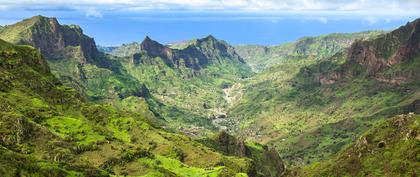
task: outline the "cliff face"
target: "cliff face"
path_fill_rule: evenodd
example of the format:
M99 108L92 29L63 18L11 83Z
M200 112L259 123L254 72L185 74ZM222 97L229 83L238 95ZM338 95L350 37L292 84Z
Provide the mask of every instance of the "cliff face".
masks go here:
M258 144L254 144L252 145L248 144L242 140L230 135L225 132L220 132L214 139L211 146L227 155L233 156L246 157L251 158L254 162L254 166L255 170L249 172L249 176L260 176L275 177L280 176L284 173L285 169L284 164L277 151L273 149L268 149L267 146L263 146Z
M0 38L1 38L13 43L30 45L38 48L45 57L49 59L59 59L60 53L67 52L64 50L68 47L73 47L78 48L81 58L81 63L85 63L86 61L93 60L97 57L98 53L95 43L93 39L85 35L80 27L75 25L60 25L56 18L49 18L41 16L36 16L6 27L0 33Z
M185 48L179 49L175 49L161 44L147 37L140 44L136 43L127 44L120 47L109 53L118 56L128 56L132 57L132 63L138 64L141 63L153 63L147 60L152 60L156 57L160 57L168 66L177 68L180 67L187 67L195 70L199 70L204 67L211 64L234 63L241 64L245 64L244 60L235 52L234 48L223 41L219 41L211 35L204 38L195 40L189 43Z
M374 75L380 71L402 62L409 60L411 60L420 55L420 20L416 20L389 33L383 35L373 40L369 41L358 41L353 44L350 49L348 54L349 62L353 62L358 64L362 66L366 71L370 75Z
M297 41L274 46L246 45L234 46L239 55L257 72L262 71L281 62L285 59L321 59L328 58L345 49L351 46L354 41L364 39L369 39L383 33L382 31L365 31L367 32L351 33L336 33L315 37L305 37L298 40Z
M307 76L311 75L314 81L323 84L332 84L343 78L351 78L357 76L364 76L372 78L385 83L400 84L415 81L420 75L417 68L420 62L420 20L418 19L389 33L381 35L374 39L355 41L347 51L338 53L334 56L323 61L316 65L303 69L301 73Z
M62 83L75 89L93 99L116 98L125 98L130 96L143 97L148 96L148 91L146 87L130 76L123 70L121 64L110 57L98 52L94 39L85 35L80 27L76 25L63 25L59 24L56 18L51 18L40 16L33 17L5 27L0 33L0 38L12 43L30 45L37 49L47 60L53 74L57 76Z

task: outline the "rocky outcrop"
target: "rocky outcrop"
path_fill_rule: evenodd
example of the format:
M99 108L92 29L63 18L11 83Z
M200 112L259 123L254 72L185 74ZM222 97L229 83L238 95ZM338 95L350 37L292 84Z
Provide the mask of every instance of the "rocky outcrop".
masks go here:
M243 157L249 154L245 145L244 141L240 140L239 140L236 138L223 131L217 137L216 141L219 145L220 150L225 153L231 155L239 156Z
M52 71L65 85L73 87L83 95L88 96L93 99L116 98L124 99L130 96L145 97L149 95L148 89L143 85L126 73L119 61L114 60L98 51L94 39L83 34L83 30L78 25L63 25L59 24L56 18L51 18L40 16L35 16L12 25L7 26L4 30L0 31L0 38L12 43L30 45L37 49L49 62ZM0 55L10 55L7 53L0 53ZM43 65L47 65L46 61Z
M223 41L219 41L211 35L204 38L192 41L187 47L180 49L174 49L156 42L149 37L146 37L140 44L136 43L129 44L121 46L121 49L115 49L117 55L127 55L131 57L131 63L138 64L142 63L144 64L153 63L153 58L160 57L166 65L177 68L182 67L186 67L195 70L199 70L204 67L211 64L234 63L245 64L244 60L235 52L234 48ZM130 51L123 51L123 49L128 50Z
M77 48L81 55L80 62L83 63L93 60L98 56L96 45L93 39L83 34L83 30L77 25L60 25L56 18L51 18L40 16L34 16L34 17L27 19L12 25L10 25L0 32L0 38L7 40L14 43L30 45L38 48L43 55L48 59L60 59L60 56L66 53L66 48L71 47ZM20 36L16 39L12 38L9 36Z
M232 155L242 157L247 157L253 160L255 167L256 171L247 175L253 176L257 176L276 177L280 176L284 173L285 169L284 164L277 151L273 149L270 149L266 146L256 145L260 148L256 148L252 146L247 145L244 141L233 136L223 131L215 137L214 141L211 146L227 155Z
M366 71L368 75L374 75L382 70L420 55L420 19L399 28L387 34L385 34L374 40L368 41L358 41L353 44L350 49L348 54L349 62L354 62L362 66Z
M416 80L416 78L420 77L420 73L415 68L410 69L409 65L418 63L420 56L420 19L418 19L389 33L383 34L372 40L360 40L353 43L347 51L339 53L334 56L315 65L310 68L304 68L301 73L306 76L312 76L313 80L323 85L328 84L332 84L343 78L350 78L362 75L373 78L379 81L392 84L400 84ZM392 69L399 64L408 66L398 68L389 72L385 72ZM340 60L344 60L344 62L340 62Z

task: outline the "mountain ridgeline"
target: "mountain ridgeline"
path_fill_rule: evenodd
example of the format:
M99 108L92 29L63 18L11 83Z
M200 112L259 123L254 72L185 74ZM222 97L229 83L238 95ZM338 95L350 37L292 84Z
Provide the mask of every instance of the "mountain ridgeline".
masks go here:
M76 25L60 25L56 18L49 18L41 16L36 16L11 25L6 26L0 33L0 38L9 42L22 45L31 45L40 51L48 61L52 71L61 81L67 85L75 88L92 99L106 99L119 97L138 96L146 96L148 92L146 88L140 84L133 78L126 74L121 68L120 64L99 52L93 39L83 34L82 29Z
M247 45L240 45L235 47L239 55L244 58L247 63L256 71L262 71L276 64L283 59L303 59L307 58L320 59L330 57L337 53L342 51L350 46L354 41L372 38L380 34L384 33L384 31L366 31L368 32L350 33L337 33L314 37L305 37L293 42L288 43L275 46Z
M1 38L7 41L17 44L22 44L34 46L47 58L52 59L60 59L60 55L66 55L67 50L80 54L80 63L85 63L88 61L92 61L99 56L94 39L84 35L82 29L76 25L60 25L56 18L48 18L41 16L36 16L8 26L1 32ZM67 52L71 56L72 52Z
M419 65L420 49L419 45L420 39L420 20L416 20L389 33L384 34L375 39L367 41L358 41L352 44L345 56L347 59L344 63L336 68L321 69L317 71L328 71L316 79L322 84L334 83L338 79L345 77L353 77L357 75L365 75L370 77L374 77L377 81L386 82L392 84L400 84L412 82L416 82L420 76L417 68ZM323 62L324 67L329 65L326 63L334 60Z
M149 100L150 105L154 105L152 109L157 112L168 121L172 122L170 126L177 129L182 128L184 132L191 134L204 133L209 129L214 129L218 127L212 123L212 119L223 113L223 109L227 105L222 88L225 88L242 79L250 77L253 73L250 68L236 52L234 48L225 42L217 39L210 35L204 38L191 41L187 45L182 48L175 49L157 42L147 37L140 43L135 42L130 44L126 44L112 49L108 53L113 56L117 57L122 64L125 70L131 75L147 86L153 98ZM164 104L155 104L155 100Z
M143 41L111 47L97 46L94 39L84 34L78 25L62 25L54 18L36 16L11 25L0 26L0 176L218 176L255 176L260 177L297 176L415 176L420 173L418 163L419 142L420 80L420 20L416 20L392 31L372 31L343 34L338 33L314 37L305 37L294 42L273 46L243 45L234 47L212 36L165 45L146 37Z

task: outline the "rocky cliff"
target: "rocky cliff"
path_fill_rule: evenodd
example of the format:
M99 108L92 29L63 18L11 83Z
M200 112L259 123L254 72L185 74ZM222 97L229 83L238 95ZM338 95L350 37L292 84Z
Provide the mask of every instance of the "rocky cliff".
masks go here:
M235 156L246 157L250 158L254 160L254 169L247 173L251 176L255 176L274 177L281 176L285 172L285 168L284 164L277 151L270 149L266 146L251 142L246 142L239 138L233 136L223 131L211 139L203 140L207 143L204 143L226 155Z
M0 38L18 44L24 44L33 46L39 49L44 56L49 59L59 59L61 55L66 52L66 49L76 47L80 53L80 62L83 63L93 60L98 56L96 45L93 39L83 34L83 30L77 25L60 25L56 18L51 18L40 16L34 16L34 17L27 19L12 25L6 26L5 29L0 32Z
M235 48L238 53L254 70L259 72L279 63L286 59L319 59L328 58L345 49L351 46L354 41L364 39L369 39L383 33L383 31L365 31L367 32L351 33L336 33L314 37L306 37L298 39L297 41L274 46L250 45L243 45L235 46Z
M113 51L109 53L117 56L132 56L132 63L150 63L150 59L157 57L161 58L168 66L177 68L182 67L186 67L191 69L198 70L211 64L234 63L245 64L244 60L238 55L236 53L233 47L223 41L218 40L210 35L206 37L189 42L187 46L181 49L175 49L157 42L148 37L145 38L140 44L138 43L125 44L120 47L113 50Z
M148 92L147 88L125 72L120 63L112 58L102 53L98 52L94 39L85 35L80 27L76 25L63 25L59 24L56 18L50 18L42 16L34 16L34 17L26 19L15 24L6 26L0 33L0 38L15 44L21 44L33 46L46 58L53 74L57 76L60 80L64 84L72 87L92 99L102 100L109 98L125 98L130 96L143 97L147 96Z
M420 20L416 20L397 29L369 40L360 40L355 42L345 51L336 54L336 55L308 68L302 69L302 73L307 76L311 75L315 81L324 84L332 84L343 78L352 78L356 76L366 76L382 82L394 84L400 84L415 81L420 75L416 68L420 65Z

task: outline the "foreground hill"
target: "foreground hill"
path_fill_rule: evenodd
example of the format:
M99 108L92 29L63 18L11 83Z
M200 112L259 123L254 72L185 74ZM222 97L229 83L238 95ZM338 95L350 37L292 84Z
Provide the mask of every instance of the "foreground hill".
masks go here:
M254 71L260 72L280 62L285 59L321 59L330 57L337 53L342 51L350 46L354 41L362 39L369 39L383 33L383 31L366 31L368 32L352 33L339 33L313 37L305 37L293 42L288 43L275 46L247 45L234 46L239 55L252 67Z
M379 124L375 126L362 136L354 143L328 160L319 162L307 167L291 170L287 176L376 176L415 176L420 173L420 167L418 154L420 154L420 116L412 114L400 115Z
M217 146L210 148L183 135L171 133L157 127L152 112L134 112L120 111L108 105L94 104L84 100L81 94L69 87L63 85L51 73L47 62L37 50L29 46L17 46L0 40L0 137L0 173L5 176L108 176L109 174L139 176L145 175L158 176L217 176L248 175L255 176L281 173L283 171L260 171L257 164L251 158L264 160L264 164L282 164L277 154L265 154L265 149L248 146L243 142L237 141L244 151L237 150L226 152L218 150Z
M380 119L398 114L412 112L419 112L419 66L419 19L389 33L384 34L372 39L357 41L347 50L340 52L329 58L319 60L307 59L284 59L278 64L266 70L252 78L239 84L231 92L241 98L232 105L228 112L231 122L232 131L253 139L276 147L289 164L305 164L327 158L338 151L368 129Z

